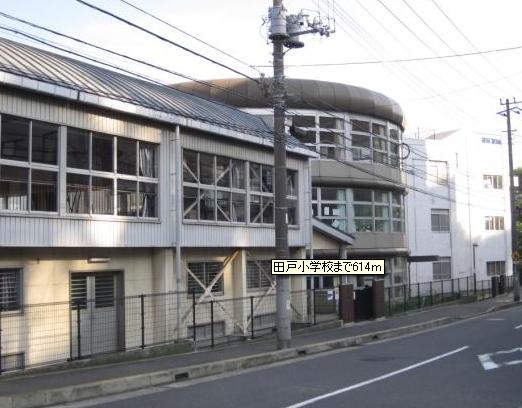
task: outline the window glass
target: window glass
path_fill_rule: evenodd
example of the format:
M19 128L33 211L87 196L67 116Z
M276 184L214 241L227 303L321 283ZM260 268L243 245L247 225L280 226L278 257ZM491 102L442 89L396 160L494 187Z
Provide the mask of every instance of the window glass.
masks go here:
M338 118L332 117L319 117L319 125L321 128L338 129L343 129L343 120Z
M148 177L153 178L157 177L157 157L156 159L157 151L157 145L140 141L139 144L139 175L143 177Z
M298 115L300 116L293 116L292 118L293 122L293 126L298 127L315 127L315 116L304 116Z
M2 311L15 311L20 309L21 303L21 294L20 273L20 269L0 269L0 306Z
M68 213L87 214L89 213L89 182L90 176L84 175L73 174L67 173L66 190L66 208Z
M183 150L183 181L187 182L196 183L198 182L198 153L193 151L187 150Z
M374 190L374 201L380 203L388 203L389 192L385 191Z
M24 211L28 210L28 169L9 166L0 166L0 209L15 210Z
M372 132L374 135L385 136L385 126L380 124L373 123L372 126Z
M355 227L356 232L369 232L373 231L373 220L371 219L354 219Z
M233 188L241 189L245 189L245 163L239 160L231 159L231 182Z
M267 166L262 166L262 191L265 192L273 192L273 171L271 167Z
M129 139L123 138L117 138L117 172L121 174L136 175L136 163L137 141Z
M57 211L57 173L48 171L32 170L31 185L31 209L35 211L45 211L52 212Z
M113 179L107 178L96 177L92 177L92 200L91 198L92 212L94 214L114 214L114 199L113 201L114 194Z
M89 169L89 132L72 128L67 128L67 166L72 168Z
M218 190L216 193L217 195L216 199L217 207L217 221L231 221L230 212L230 202L231 192Z
M261 165L259 164L254 163L250 163L250 170L249 174L250 178L250 189L254 191L261 191Z
M372 200L372 190L362 189L354 189L353 192L353 200L356 202L371 202Z
M184 219L198 219L198 200L199 202L198 190L197 188L189 187L184 187L183 191L184 203Z
M92 134L92 169L100 171L113 172L113 138L114 137L100 134Z
M245 208L246 198L245 200L246 195L238 193L232 193L231 197L231 221L236 222L246 222Z
M358 120L352 119L351 121L352 127L352 131L365 132L369 132L370 130L370 126L369 122L365 121Z
M137 216L137 182L133 180L127 180L117 179L117 214L123 216Z
M158 185L154 183L149 183L139 182L139 205L138 209L140 217L157 217L157 191Z
M389 220L375 220L375 231L378 232L390 232L390 224Z
M215 220L215 191L207 189L201 189L200 192L199 202L200 212L200 220Z
M296 225L298 224L297 215L297 200L289 199L287 200L288 206L288 224L291 225Z
M262 222L261 213L261 197L257 195L251 195L250 198L250 222L253 223L260 223Z
M216 175L217 185L221 187L230 187L230 159L225 157L217 156L216 159Z
M42 122L33 121L32 126L32 162L51 164L57 164L58 140L58 126Z
M210 185L214 185L214 156L206 154L200 153L199 156L199 169L200 183Z
M263 212L262 218L263 218L262 222L266 224L270 224L274 222L274 202L272 197L267 197L263 196L262 198Z
M4 159L27 161L29 160L28 150L29 146L29 128L30 120L3 115L1 118L1 147L0 156Z
M376 205L375 207L374 205L375 217L380 218L389 218L389 207L387 206L380 206ZM397 217L395 218L399 218L401 217Z
M329 188L321 188L321 200L324 201L344 201L345 199L345 190L343 189Z
M354 205L353 207L354 211L354 215L357 217L372 217L373 215L372 210L372 206L370 205Z
M366 135L353 134L351 137L352 141L352 146L357 147L361 147L370 148L370 137Z
M287 170L287 195L291 195L293 196L297 195L297 172L292 170Z

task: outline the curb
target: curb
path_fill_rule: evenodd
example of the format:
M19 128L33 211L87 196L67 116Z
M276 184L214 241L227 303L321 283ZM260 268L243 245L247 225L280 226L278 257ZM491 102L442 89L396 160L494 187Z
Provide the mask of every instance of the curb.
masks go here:
M352 347L379 340L401 336L448 324L460 320L460 317L445 317L430 321L354 336L282 350L215 362L119 378L53 389L33 391L9 396L0 397L0 408L30 408L69 403L91 398L102 397L149 387L156 386L242 370L306 356L344 348Z

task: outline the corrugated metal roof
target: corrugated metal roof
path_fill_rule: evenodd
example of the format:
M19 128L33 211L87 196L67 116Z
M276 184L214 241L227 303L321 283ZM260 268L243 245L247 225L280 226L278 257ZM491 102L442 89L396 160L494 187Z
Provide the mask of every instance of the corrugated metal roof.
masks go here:
M262 119L233 107L183 92L170 87L149 82L77 60L6 39L0 37L0 71L86 93L143 107L149 110L177 115L186 118L210 124L219 128L228 129L255 136L265 140L273 141L271 130ZM307 151L305 146L292 137L289 142L292 146L296 145Z

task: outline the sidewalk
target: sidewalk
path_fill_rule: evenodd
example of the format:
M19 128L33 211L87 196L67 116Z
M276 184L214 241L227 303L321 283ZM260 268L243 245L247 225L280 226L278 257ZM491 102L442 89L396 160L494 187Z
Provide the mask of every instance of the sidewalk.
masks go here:
M249 342L244 342L215 349L107 365L36 374L29 373L13 377L6 376L0 379L0 407L34 407L74 401L92 397L112 394L186 379L190 379L243 369L344 347L352 346L382 339L420 331L507 307L515 306L512 300L512 293L483 301L464 304L455 304L388 318L382 320L358 323L335 329L297 335L293 336L292 349L277 351L274 338Z

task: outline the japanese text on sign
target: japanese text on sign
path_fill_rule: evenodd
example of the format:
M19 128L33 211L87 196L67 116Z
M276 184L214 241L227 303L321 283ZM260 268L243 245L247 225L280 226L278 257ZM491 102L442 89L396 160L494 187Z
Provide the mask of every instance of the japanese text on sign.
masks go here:
M365 275L363 274L375 275L384 274L384 259L374 260L348 260L344 259L336 260L311 260L299 259L297 260L272 260L272 274L275 275L330 275L334 274L343 275Z

